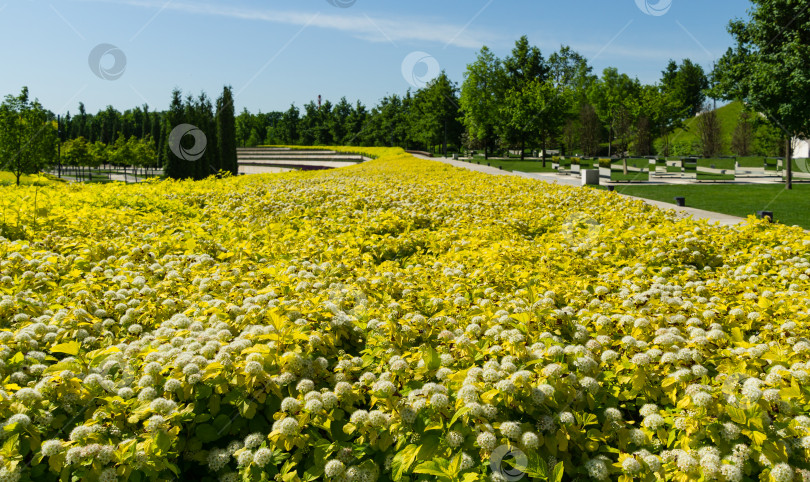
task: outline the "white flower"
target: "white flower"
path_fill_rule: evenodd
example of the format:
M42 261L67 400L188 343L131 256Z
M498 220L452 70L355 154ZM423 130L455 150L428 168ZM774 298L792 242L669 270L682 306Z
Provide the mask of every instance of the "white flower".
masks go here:
M603 460L597 459L589 459L585 464L585 468L590 476L591 477L598 480L605 480L608 476L608 471L607 464Z
M314 381L307 379L303 379L298 382L296 388L301 394L305 394L314 390Z
M302 405L300 401L291 397L287 397L281 401L281 410L288 413L296 413L300 411Z
M326 463L324 471L324 475L329 478L335 478L344 473L345 469L344 463L339 460L333 459Z
M283 435L288 436L292 436L297 435L300 429L298 422L295 418L289 417L283 419L278 422L278 429Z
M771 470L771 476L775 482L792 482L794 473L791 466L785 463L781 463L774 466Z
M503 435L512 440L517 440L521 437L521 432L520 425L515 422L503 422L500 427L500 430Z
M352 413L350 419L351 423L358 426L364 426L368 421L368 412L364 410L357 410Z
M264 440L264 435L260 433L254 433L249 435L245 438L244 443L245 448L251 449L256 448L260 446Z
M700 407L705 407L709 405L712 401L712 397L710 394L703 392L698 392L691 395L691 399L695 406Z
M52 439L46 441L42 443L41 450L43 456L48 456L48 457L56 455L61 452L62 448L62 441L57 439Z
M445 395L441 393L437 393L432 396L430 400L431 405L438 409L442 409L446 408L449 404L449 398Z
M521 441L522 445L527 449L531 449L531 450L539 448L539 437L535 433L531 432L527 432L522 434ZM500 429L503 431L503 428Z
M652 414L645 417L642 422L643 426L650 429L650 430L655 431L664 426L665 420L661 415L657 414Z
M489 451L494 448L497 441L496 437L492 433L488 432L482 432L477 436L476 441L479 446L483 449Z
M244 467L249 465L253 462L253 458L254 454L251 450L246 449L240 453L237 457L237 465L240 467Z
M253 456L253 461L258 467L263 467L269 463L272 457L272 451L267 448L259 448Z
M632 475L640 473L642 469L642 465L633 457L627 457L622 463L622 468L625 473L629 475Z
M639 412L642 416L646 416L654 414L657 414L659 410L658 406L654 404L647 404L643 405Z
M731 422L728 422L723 424L720 431L721 435L725 440L732 441L738 438L740 434L740 428L735 424Z

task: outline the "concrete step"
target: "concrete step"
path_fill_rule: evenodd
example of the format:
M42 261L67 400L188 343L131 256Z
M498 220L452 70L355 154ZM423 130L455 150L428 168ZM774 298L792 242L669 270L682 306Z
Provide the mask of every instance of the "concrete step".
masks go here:
M358 163L335 160L319 160L315 161L307 160L239 160L239 166L291 166L302 167L317 166L335 168L350 166Z
M253 155L249 156L238 156L238 162L247 161L295 161L297 162L302 161L323 162L327 161L359 163L367 160L359 156L310 156L258 156Z
M281 149L259 148L237 148L237 154L246 153L256 153L273 155L277 154L292 155L341 155L343 154L332 150L301 150ZM344 153L347 155L352 155L349 153Z

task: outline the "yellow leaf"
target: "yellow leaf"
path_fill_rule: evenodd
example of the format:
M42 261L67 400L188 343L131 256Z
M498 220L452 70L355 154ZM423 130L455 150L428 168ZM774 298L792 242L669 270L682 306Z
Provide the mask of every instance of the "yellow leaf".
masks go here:
M81 345L78 341L74 341L58 344L51 347L50 350L53 353L62 353L74 356L78 355Z

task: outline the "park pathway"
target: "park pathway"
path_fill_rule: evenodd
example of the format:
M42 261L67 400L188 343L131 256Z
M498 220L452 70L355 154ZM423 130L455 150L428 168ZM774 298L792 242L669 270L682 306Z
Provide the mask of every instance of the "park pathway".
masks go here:
M442 162L458 167L493 175L508 175L539 180L546 182L577 186L581 185L580 180L576 178L564 178L551 174L516 172L512 172L493 167L445 158L437 157L429 157L416 154L412 154L417 158ZM690 216L697 220L706 220L712 223L717 223L723 226L731 226L741 224L745 222L744 218L688 207L681 207L664 202L640 198L617 193L628 198L642 201L650 205L666 210L674 210L686 217Z

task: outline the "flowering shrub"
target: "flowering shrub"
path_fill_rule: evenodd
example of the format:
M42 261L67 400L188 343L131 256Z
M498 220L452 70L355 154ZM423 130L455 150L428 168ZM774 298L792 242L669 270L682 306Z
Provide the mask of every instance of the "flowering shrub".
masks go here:
M523 452L528 460L522 470L535 479L808 480L810 442L809 238L802 230L750 220L745 225L721 229L609 193L478 174L411 157L396 149L363 149L377 160L335 171L127 185L57 185L40 187L37 207L30 203L32 188L1 188L5 207L0 244L0 480L234 480L335 481L414 480L468 481L505 478L490 470L490 457L503 445Z

